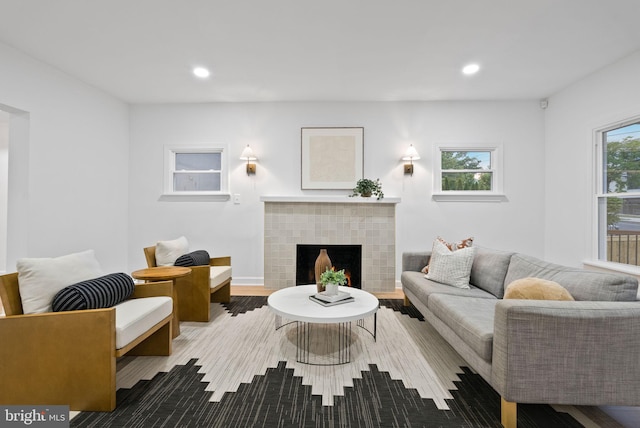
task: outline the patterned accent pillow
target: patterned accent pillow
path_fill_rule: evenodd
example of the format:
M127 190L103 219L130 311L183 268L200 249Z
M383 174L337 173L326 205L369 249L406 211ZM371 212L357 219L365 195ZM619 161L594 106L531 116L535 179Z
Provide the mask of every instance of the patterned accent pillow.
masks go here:
M475 248L471 247L460 249L456 251L450 251L447 246L438 240L435 240L433 246L429 271L425 276L428 279L447 285L459 288L470 289L469 283L471 270L473 263L475 252Z
M198 250L187 254L182 255L175 261L174 266L188 267L195 266L209 265L210 261L209 253L205 250Z
M450 251L454 251L465 248L471 247L473 243L474 238L470 237L457 242L450 243L446 241L441 237L437 237L436 240L440 242L446 246ZM427 274L429 270L429 263L420 272Z
M52 303L52 310L56 312L78 310L105 308L111 307L127 299L133 294L135 287L133 280L130 276L124 273L114 273L93 279L80 282L66 287L59 291L55 296Z

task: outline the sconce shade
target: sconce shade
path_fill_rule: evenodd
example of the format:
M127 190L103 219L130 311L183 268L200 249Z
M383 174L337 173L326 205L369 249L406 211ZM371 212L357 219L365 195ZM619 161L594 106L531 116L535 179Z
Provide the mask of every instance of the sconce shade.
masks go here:
M407 150L402 160L411 162L409 163L404 165L404 173L407 174L413 175L413 160L417 160L421 158L420 157L417 151L413 146L412 143L409 148Z
M413 146L414 145L410 145L410 146L407 150L402 160L410 160L408 161L416 160L420 159L420 156L417 151Z
M247 161L246 168L247 175L254 174L256 173L256 167L255 163L249 163L252 161L256 161L257 159L249 145L247 145L244 149L241 154L240 159L245 160Z
M249 145L247 145L244 149L241 154L240 159L248 161L257 160L257 159L254 154L253 151Z

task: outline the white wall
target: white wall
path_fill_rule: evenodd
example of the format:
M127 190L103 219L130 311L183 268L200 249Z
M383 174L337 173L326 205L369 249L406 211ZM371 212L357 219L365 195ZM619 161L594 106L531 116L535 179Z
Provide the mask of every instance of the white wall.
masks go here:
M128 212L128 105L5 45L0 43L0 103L3 109L15 109L12 118L17 122L16 135L10 135L9 222L8 270L15 270L15 259L22 257L48 257L93 248L105 270L127 270Z
M6 272L7 236L8 177L8 161L9 139L9 123L10 117L8 113L0 110L0 272Z
M548 259L579 267L584 259L595 258L594 197L595 192L594 159L594 130L640 114L640 86L637 81L640 74L640 51L574 84L551 97L545 114L546 134L546 149L545 154L546 176L545 253Z
M430 249L433 239L438 235L454 240L473 235L478 245L521 251L542 257L544 245L544 183L543 179L544 141L543 112L536 101L522 102L470 102L338 103L327 102L166 105L136 105L131 108L130 219L129 263L131 270L145 266L142 248L158 241L185 235L191 243L191 249L207 249L213 255L230 254L233 258L234 284L263 283L263 206L259 199L260 195L348 194L346 191L301 191L300 186L300 128L307 126L363 126L365 130L365 177L382 179L384 194L403 198L397 209L397 269L399 277L402 251ZM487 203L435 202L431 200L433 155L434 145L444 142L502 144L504 148L505 186L508 202ZM158 200L162 191L163 145L222 142L231 148L231 192L241 194L241 205L231 202L170 202ZM401 158L409 143L413 143L423 158L415 164L414 176L404 176ZM245 144L251 144L259 159L255 176L248 177L239 156Z
M214 254L232 254L237 282L260 283L263 267L261 195L341 193L300 191L300 126L363 126L365 130L365 177L381 178L386 195L403 198L398 207L398 270L401 251L426 249L437 234L452 240L474 235L477 244L525 252L572 266L593 255L593 129L639 114L640 51L551 96L548 109L543 112L536 101L507 102L321 103L263 103L174 105L137 105L130 110L126 104L7 46L0 43L0 106L14 108L15 136L10 136L9 237L8 270L20 256L52 256L94 247L105 269L129 270L145 266L141 247L185 234L195 247L207 248ZM503 143L505 163L505 188L508 203L451 203L431 201L433 146L442 142L468 142ZM231 192L241 194L242 203L182 202L161 202L163 145L213 141L225 143L231 147ZM248 142L260 157L257 176L247 177L241 161L235 157ZM402 175L401 156L409 143L413 143L421 154L412 177ZM539 178L541 173L546 175L545 185Z

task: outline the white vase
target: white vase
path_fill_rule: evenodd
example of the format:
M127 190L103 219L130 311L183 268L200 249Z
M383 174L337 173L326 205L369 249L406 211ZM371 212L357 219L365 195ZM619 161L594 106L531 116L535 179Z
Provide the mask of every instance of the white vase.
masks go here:
M338 284L333 283L330 283L326 284L326 294L331 296L339 294L338 293Z

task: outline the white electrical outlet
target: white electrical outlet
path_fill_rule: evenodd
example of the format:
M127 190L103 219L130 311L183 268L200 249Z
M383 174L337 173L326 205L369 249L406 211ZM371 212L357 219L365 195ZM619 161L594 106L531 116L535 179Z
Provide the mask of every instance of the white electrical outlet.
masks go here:
M240 194L234 194L233 200L234 204L240 204L241 200Z

